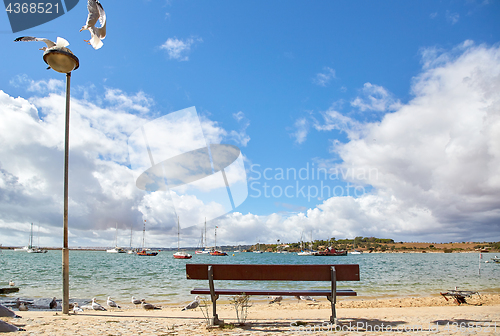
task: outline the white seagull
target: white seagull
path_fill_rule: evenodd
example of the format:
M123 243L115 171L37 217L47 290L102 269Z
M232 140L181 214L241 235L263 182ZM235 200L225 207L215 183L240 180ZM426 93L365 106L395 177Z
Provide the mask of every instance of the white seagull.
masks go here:
M20 318L22 317L18 315L10 309L0 304L0 317L7 317Z
M141 299L141 304L142 308L144 308L146 310L161 309L161 308L154 305L146 302L145 299Z
M83 312L83 309L78 306L80 305L76 302L74 302L73 305L73 313L78 314L76 313Z
M28 311L28 308L24 302L21 302L19 307L19 311Z
M95 310L106 311L106 309L98 303L96 302L96 298L93 298L92 301L92 309Z
M48 47L43 47L38 50L42 50L45 51L48 49L61 49L65 51L70 51L68 52L73 53L66 48L69 44L69 42L63 38L59 37L57 37L57 39L55 43L52 41L48 39L44 38L40 38L29 36L22 36L24 37L19 37L14 40L16 42L22 41L27 42L45 42L47 46Z
M88 0L87 7L88 11L88 15L86 23L80 30L80 32L84 30L89 30L91 37L89 40L83 40L91 45L96 50L102 47L103 44L101 40L106 37L106 16L104 10L102 6L98 0ZM99 19L101 27L94 27Z
M313 298L309 296L297 296L295 297L299 300L307 301L311 301L315 302L317 301Z
M116 304L116 302L112 300L110 296L108 296L107 301L107 303L108 307L115 308L121 308L120 306Z
M132 296L131 301L134 305L138 305L141 304L141 300L137 299L136 298Z
M9 282L9 286L15 286L15 284L11 279Z
M183 308L182 311L187 310L194 309L198 307L199 306L201 297L200 296L196 296L194 301L193 301Z

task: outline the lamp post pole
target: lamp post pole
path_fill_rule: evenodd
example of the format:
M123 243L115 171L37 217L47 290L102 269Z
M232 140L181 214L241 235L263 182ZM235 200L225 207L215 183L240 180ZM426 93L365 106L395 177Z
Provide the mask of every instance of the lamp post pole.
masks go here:
M71 72L79 67L79 59L68 49L63 47L61 48L54 47L46 50L43 56L45 62L53 69L58 72L66 74L66 103L65 126L64 172L64 199L63 222L63 235L62 264L63 286L62 290L63 294L62 303L62 314L69 314L69 256L68 233L68 196L69 154L69 133L70 111L70 86Z
M63 289L62 312L64 314L69 314L69 257L68 234L68 177L69 155L69 132L70 110L70 86L71 72L66 73L66 105L65 128L65 142L64 165L64 202L63 225L63 242L62 257L63 279Z

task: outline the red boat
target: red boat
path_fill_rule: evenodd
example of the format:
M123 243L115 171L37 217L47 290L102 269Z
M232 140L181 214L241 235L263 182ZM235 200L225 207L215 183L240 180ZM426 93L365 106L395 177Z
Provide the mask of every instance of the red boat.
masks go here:
M225 252L216 250L214 251L209 252L209 255L214 256L225 256L229 255Z
M138 251L136 254L140 256L155 256L159 253L157 252L156 252L149 250L141 250L142 251Z
M319 251L313 254L315 256L347 256L347 251L345 250L337 250L334 248L328 248L323 251Z
M173 257L176 259L188 259L192 258L192 255L189 254L184 252L177 252L173 254Z

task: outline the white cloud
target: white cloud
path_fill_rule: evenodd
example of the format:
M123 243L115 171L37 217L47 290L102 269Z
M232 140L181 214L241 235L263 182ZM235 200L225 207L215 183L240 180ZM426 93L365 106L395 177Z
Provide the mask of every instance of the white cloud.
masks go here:
M328 85L331 80L335 78L335 70L328 67L324 67L323 72L317 74L313 81L316 84L324 87Z
M295 137L295 142L299 144L302 144L306 140L309 129L309 121L305 118L298 118L294 124L295 129L295 133L291 134L294 139Z
M185 40L174 38L169 38L164 44L159 47L162 49L166 49L170 59L174 59L180 61L185 61L189 60L188 54L190 51L192 45L198 42L202 42L202 38L189 38Z
M396 110L401 107L401 103L388 91L384 88L380 86L369 83L365 83L362 90L363 97L357 97L351 102L351 106L358 108L361 111L370 111L383 112L392 111Z
M453 25L457 23L458 23L460 16L458 13L450 12L451 11L446 11L446 20L452 24Z

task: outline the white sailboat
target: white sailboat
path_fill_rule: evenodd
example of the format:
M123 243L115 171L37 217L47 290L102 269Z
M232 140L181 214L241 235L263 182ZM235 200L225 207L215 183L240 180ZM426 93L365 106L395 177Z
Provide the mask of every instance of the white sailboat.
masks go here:
M28 253L47 253L47 250L40 249L39 247L33 245L33 223L31 223L31 227L30 242L29 246L27 250Z
M111 249L106 250L107 253L126 253L126 251L122 248L117 246L117 237L118 233L117 228L117 224L116 222L115 235L115 247Z
M202 255L210 255L208 254L212 251L211 250L207 248L207 244L206 241L207 237L206 224L206 220L205 218L204 234L202 230L200 244L201 248L200 249L195 251L195 254Z

